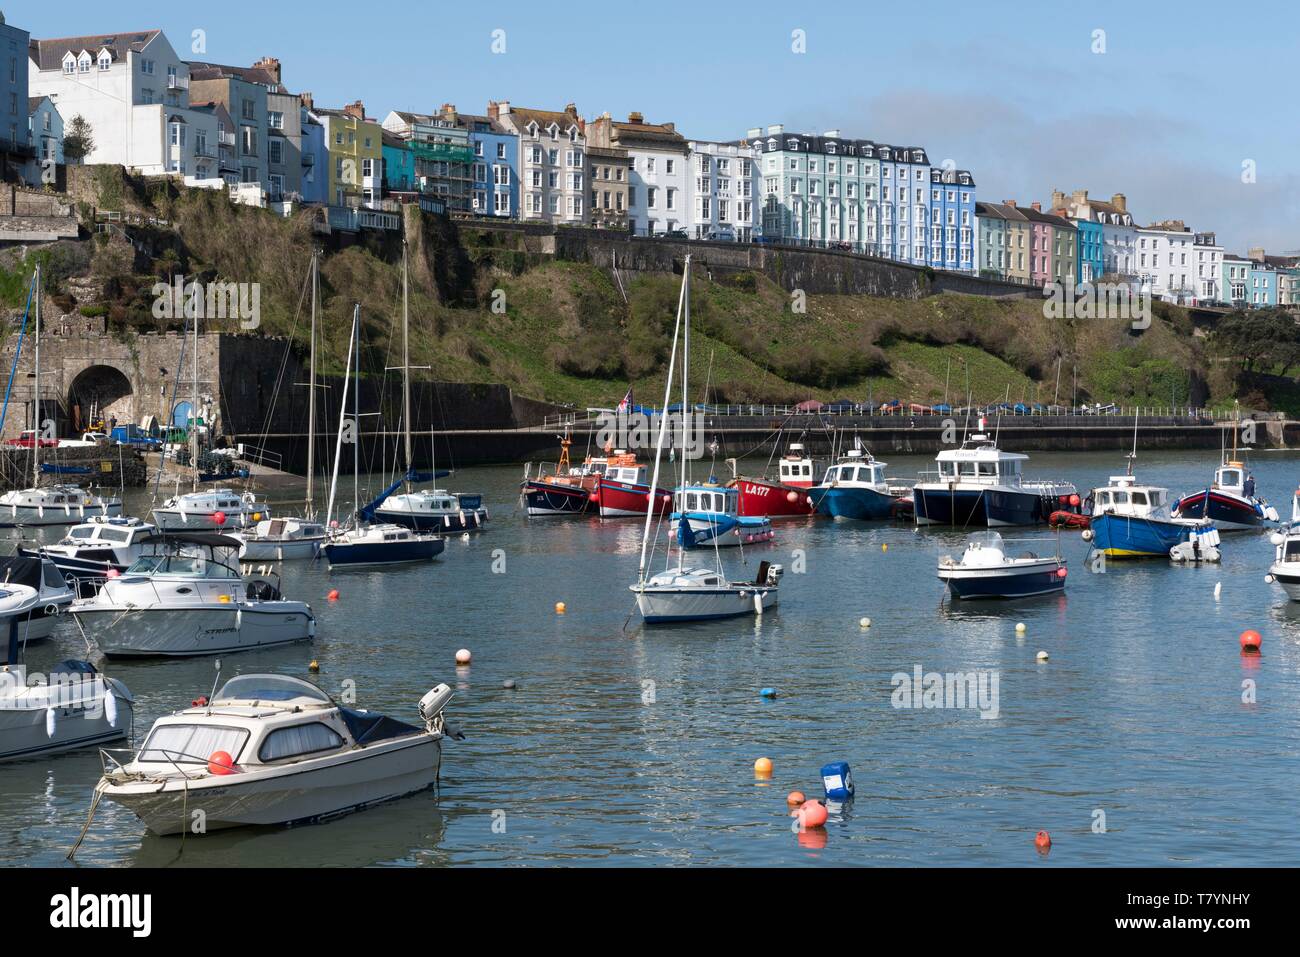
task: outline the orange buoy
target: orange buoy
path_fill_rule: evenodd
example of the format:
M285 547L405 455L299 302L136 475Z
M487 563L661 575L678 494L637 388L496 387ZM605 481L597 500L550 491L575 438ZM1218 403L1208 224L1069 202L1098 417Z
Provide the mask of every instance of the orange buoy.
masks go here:
M337 601L340 597L340 593L338 589L331 589L327 595L327 600L331 602Z
M555 603L555 610L556 614L561 615L565 615L567 607L564 601L560 601Z
M754 771L756 775L764 776L771 775L773 768L773 763L768 757L761 757L754 762Z
M1056 576L1061 579L1066 578L1068 573L1066 566L1059 566L1056 572Z
M1069 495L1069 504L1075 507L1079 506L1081 501L1079 495L1077 493Z
M814 800L803 804L798 810L798 819L802 828L815 828L823 826L828 818L828 812L824 804Z
M210 756L208 764L208 772L214 775L226 775L236 773L237 769L230 754L223 750L219 750L213 752Z
M789 806L796 807L802 805L806 802L806 798L802 791L791 791L787 798L787 803Z
M798 502L798 493L793 491L789 491L786 496L788 501L792 504Z
M1038 850L1044 852L1050 849L1052 842L1049 833L1044 830L1040 830L1035 836L1034 843Z
M1246 630L1241 633L1239 640L1241 648L1243 652L1248 652L1259 653L1262 643L1262 637L1257 631L1251 630Z

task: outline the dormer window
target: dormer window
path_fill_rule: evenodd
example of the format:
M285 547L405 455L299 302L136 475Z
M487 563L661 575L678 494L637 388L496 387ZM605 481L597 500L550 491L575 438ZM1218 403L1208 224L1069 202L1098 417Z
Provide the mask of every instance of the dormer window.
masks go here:
M109 70L112 64L112 55L106 48L100 52L98 58L98 67L101 72L105 72Z
M70 75L74 73L76 68L76 59L70 52L65 55L62 63L64 75Z
M78 73L89 73L90 71L92 59L88 52L83 52L78 60Z
M552 124L548 127L548 131L552 140L558 139L558 135L559 129L556 124Z

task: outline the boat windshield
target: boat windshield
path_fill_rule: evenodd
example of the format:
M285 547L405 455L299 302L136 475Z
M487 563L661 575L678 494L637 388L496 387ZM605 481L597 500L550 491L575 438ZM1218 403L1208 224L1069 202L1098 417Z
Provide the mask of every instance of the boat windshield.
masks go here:
M221 579L238 577L232 569L220 563L201 556L141 556L127 570L127 575L169 575Z
M968 547L973 548L985 548L990 549L1003 550L1003 540L1001 535L995 531L982 531L971 534L968 539Z
M248 674L234 677L225 683L213 699L213 703L240 700L282 701L304 698L322 703L331 703L329 696L315 685L301 679L285 675L263 674Z

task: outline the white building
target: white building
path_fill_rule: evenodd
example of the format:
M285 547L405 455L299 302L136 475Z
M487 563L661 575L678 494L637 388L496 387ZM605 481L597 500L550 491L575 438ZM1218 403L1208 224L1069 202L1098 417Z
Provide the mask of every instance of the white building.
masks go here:
M95 148L83 159L85 164L117 164L148 175L171 173L206 178L217 176L217 124L212 113L189 108L189 70L160 30L144 32L31 40L28 64L30 96L49 96L65 121L66 133L77 115L85 119L91 128Z
M692 217L690 201L692 173L687 140L676 131L674 123L648 124L640 112L631 112L626 122L615 121L606 113L587 124L587 134L593 147L627 149L630 174L628 187L629 229L635 235L651 235L687 229Z
M587 163L585 153L588 137L574 103L567 104L563 112L539 110L514 106L508 101L489 101L487 117L518 138L519 148L518 166L520 182L520 217L526 221L573 225L590 223L590 214L586 204L588 186L586 181Z
M761 233L761 176L759 170L761 147L744 140L732 143L694 141L688 142L690 174L687 209L689 213L687 230L691 238L744 242L750 242Z
M1203 299L1212 300L1219 298L1223 249L1215 243L1213 233L1193 234L1182 221L1170 220L1137 229L1137 274L1143 288L1156 298L1181 304Z

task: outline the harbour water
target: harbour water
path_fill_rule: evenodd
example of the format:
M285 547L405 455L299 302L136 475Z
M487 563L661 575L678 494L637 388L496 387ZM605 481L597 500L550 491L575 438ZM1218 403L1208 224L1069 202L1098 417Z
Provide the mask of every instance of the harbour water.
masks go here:
M460 470L448 487L483 492L493 518L489 532L453 541L433 565L330 573L321 565L287 565L284 592L311 602L320 620L316 642L223 658L224 675L273 670L311 678L336 696L354 685L357 705L413 721L418 697L441 680L459 689L447 712L467 738L445 744L440 788L319 826L155 838L128 812L105 801L77 858L78 866L770 865L1295 865L1300 857L1293 799L1300 785L1300 607L1263 579L1273 552L1265 534L1224 535L1223 564L1184 568L1157 560L1088 571L1077 531L1060 537L1070 570L1064 597L953 606L934 575L939 555L960 553L965 535L895 523L782 522L774 542L723 556L734 578L753 574L763 558L786 565L779 610L762 618L647 629L630 617L641 526L637 520L529 519L515 505L520 468ZM93 750L0 765L0 863L60 865L84 820L100 764ZM213 687L213 660L106 663L136 697L137 732ZM997 677L997 717L984 719L976 708L894 708L894 674L986 672ZM858 793L820 832L793 832L785 798L791 789L821 796L819 768L834 759L851 763ZM1217 461L1213 452L1152 452L1137 459L1139 478L1181 493L1206 487ZM1073 480L1082 492L1123 471L1123 453L1033 454L1027 475ZM1256 453L1252 461L1260 492L1288 518L1300 454ZM32 671L86 652L74 622L64 618L54 639L27 651ZM1012 551L1054 552L1056 534L1040 530L1004 530ZM893 479L910 481L931 459L880 452ZM1243 658L1236 637L1248 627L1264 634L1263 655ZM1051 854L1036 854L1032 837L1041 828L1053 834ZM752 764L763 756L775 765L770 780L756 781ZM147 493L127 494L128 512L147 514ZM462 646L473 651L473 665L458 670L452 656Z

